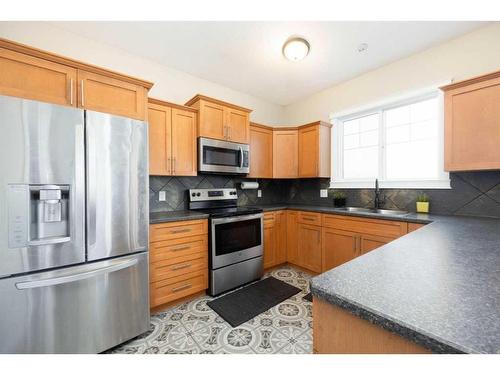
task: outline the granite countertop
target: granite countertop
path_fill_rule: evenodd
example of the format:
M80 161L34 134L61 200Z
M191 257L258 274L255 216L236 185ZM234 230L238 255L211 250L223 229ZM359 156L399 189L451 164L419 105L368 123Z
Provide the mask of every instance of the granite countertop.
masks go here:
M468 217L430 216L432 223L351 261L313 278L311 282L311 289L314 296L322 298L390 331L397 333L438 353L500 353L500 220Z
M191 220L204 219L208 218L208 214L189 210L185 210L181 211L175 211L153 212L150 213L150 224L153 224L169 222Z
M335 214L362 217L391 220L400 221L407 221L419 223L429 223L433 221L432 215L411 213L404 215L383 215L376 213L349 212L330 206L295 205L283 204L274 204L272 205L252 205L251 207L261 208L265 212L289 209L292 210L297 210ZM150 213L150 224L188 220L203 219L208 218L208 214L199 212L192 210L183 210L181 211L174 211L154 212Z
M271 205L251 205L254 207L262 208L264 212L267 212L287 209L291 210L295 210L316 212L360 217L398 221L406 221L426 224L432 222L437 216L436 215L424 214L410 213L402 215L387 214L383 214L368 212L350 212L331 206L298 205L288 204L273 204Z

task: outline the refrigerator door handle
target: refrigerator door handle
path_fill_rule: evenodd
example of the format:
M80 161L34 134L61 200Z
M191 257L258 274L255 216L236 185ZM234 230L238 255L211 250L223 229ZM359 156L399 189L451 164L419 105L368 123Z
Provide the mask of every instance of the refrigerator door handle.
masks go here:
M78 273L70 275L63 276L52 278L32 281L20 282L15 284L18 290L30 289L44 287L54 286L82 280L98 276L104 274L118 271L127 268L134 266L138 263L138 259L136 258L134 259L129 259L120 263L105 267L100 268L93 270Z
M97 227L96 215L96 150L93 142L87 142L87 218L87 224L88 246L91 247L95 245L96 241L96 225ZM95 134L93 124L87 124L87 128L86 130L88 139L95 139Z

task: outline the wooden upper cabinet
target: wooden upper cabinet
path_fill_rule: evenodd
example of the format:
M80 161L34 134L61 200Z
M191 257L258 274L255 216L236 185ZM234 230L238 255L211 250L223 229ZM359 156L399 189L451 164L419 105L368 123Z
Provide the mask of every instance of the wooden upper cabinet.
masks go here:
M230 107L226 107L225 110L226 115L227 133L227 139L230 141L240 143L249 143L249 134L250 130L249 125L249 113L244 111L235 109Z
M198 111L199 109L198 132L199 136L208 138L219 139L226 139L226 131L224 107L218 104L205 101L199 101Z
M286 130L280 130L275 128L273 131L273 178L298 178L298 129ZM253 158L251 154L249 158Z
M250 125L250 172L248 177L261 178L273 178L273 133L272 128L252 123Z
M193 176L197 174L196 143L196 110L170 103L150 98L148 108L149 138L149 171L150 175L168 175Z
M172 128L171 123L172 115L171 117L172 109L168 106L151 103L148 104L149 145L149 175L171 175L171 132Z
M153 84L142 80L61 56L0 38L0 94L42 101L57 104L83 108L142 120L146 119L147 93Z
M330 167L331 139L330 135L331 125L322 121L302 126L299 128L298 139L298 177L305 177L309 178L318 177L330 177Z
M500 169L500 72L493 73L442 87L445 94L445 170L450 171L467 171Z
M79 107L96 111L114 114L135 119L144 120L145 116L147 92L145 88L141 86L102 75L82 70L78 70L78 79Z
M197 173L197 163L196 157L197 153L196 140L196 113L190 111L173 108L172 111L172 130L171 134L172 140L172 151L173 175L190 176L195 176Z
M202 137L230 141L240 143L249 143L250 126L249 117L251 110L212 98L201 95L197 95L190 100L185 105L198 109L198 135Z
M35 100L57 104L71 106L76 106L77 101L76 88L77 69L61 64L56 63L0 47L0 94Z

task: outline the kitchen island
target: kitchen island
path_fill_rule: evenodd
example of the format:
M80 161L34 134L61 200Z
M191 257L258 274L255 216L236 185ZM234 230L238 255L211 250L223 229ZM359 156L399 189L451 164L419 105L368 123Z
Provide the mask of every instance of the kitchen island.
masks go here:
M432 223L351 261L313 278L312 282L314 327L313 332L315 353L500 353L500 220L466 217L430 216Z

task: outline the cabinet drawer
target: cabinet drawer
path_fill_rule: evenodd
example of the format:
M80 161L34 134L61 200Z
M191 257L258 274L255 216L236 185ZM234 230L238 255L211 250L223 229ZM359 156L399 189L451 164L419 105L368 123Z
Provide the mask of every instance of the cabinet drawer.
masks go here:
M194 254L200 254L198 255L208 254L208 239L206 234L202 235L182 238L164 241L152 242L150 245L150 258L151 262L162 261L175 258L182 257Z
M264 228L270 228L274 227L275 223L275 213L273 212L265 212L263 216L263 222Z
M207 270L208 268L208 253L195 253L184 256L151 263L150 268L150 281L155 282L170 278L175 277L196 271Z
M320 213L310 212L299 211L298 216L298 222L300 223L312 225L316 225L321 226L321 215Z
M329 228L344 230L353 232L370 234L392 238L397 238L407 233L407 223L403 222L384 220L370 219L324 214L323 217L323 226Z
M150 287L151 307L153 307L164 304L189 295L199 292L208 288L208 270L203 270L171 278L161 281L151 283Z
M191 221L187 221L157 224L150 225L150 242L154 242L198 235L204 234L208 233L208 225L207 220L193 220Z

